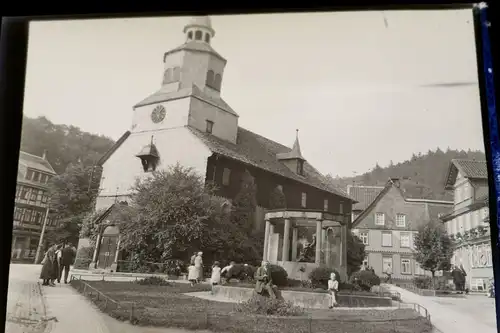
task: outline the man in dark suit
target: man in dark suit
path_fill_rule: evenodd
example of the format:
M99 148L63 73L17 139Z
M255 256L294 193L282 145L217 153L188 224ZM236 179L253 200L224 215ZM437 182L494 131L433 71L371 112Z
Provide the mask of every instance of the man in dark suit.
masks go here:
M61 279L63 270L64 270L64 282L65 284L69 283L67 281L69 273L70 267L74 262L76 254L76 252L74 248L69 244L65 244L63 249L62 250L62 254L59 272L59 280Z
M274 292L273 287L272 277L268 261L263 261L261 266L256 270L255 277L256 282L255 289L255 293L262 295L263 291L267 291L271 298L277 298Z

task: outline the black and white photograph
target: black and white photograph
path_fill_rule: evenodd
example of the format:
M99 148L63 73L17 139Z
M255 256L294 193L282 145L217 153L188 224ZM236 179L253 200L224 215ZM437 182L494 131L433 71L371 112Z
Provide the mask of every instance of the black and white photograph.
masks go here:
M445 333L496 332L495 295L490 227L488 171L483 132L473 9L361 11L110 18L30 21L21 138L14 209L6 326L7 333L183 333L187 332L240 333Z

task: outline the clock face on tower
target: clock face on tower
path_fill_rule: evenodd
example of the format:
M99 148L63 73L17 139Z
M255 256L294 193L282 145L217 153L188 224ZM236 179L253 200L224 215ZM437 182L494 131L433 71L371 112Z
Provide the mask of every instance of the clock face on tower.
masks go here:
M164 107L160 105L156 107L155 107L151 114L151 118L154 123L158 123L164 120L166 113L166 111Z

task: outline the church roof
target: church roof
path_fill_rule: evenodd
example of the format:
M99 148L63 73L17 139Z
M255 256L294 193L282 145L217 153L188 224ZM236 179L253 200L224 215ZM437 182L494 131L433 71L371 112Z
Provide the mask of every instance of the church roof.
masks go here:
M20 150L19 159L19 164L20 164L26 167L51 174L56 174L56 173L48 161L42 157L31 154L21 151Z
M196 52L202 52L209 53L215 56L221 60L225 62L227 62L227 60L221 55L209 44L205 43L201 43L197 41L188 41L180 46L168 51L164 54L164 58L168 55L179 51L186 50Z
M177 91L170 92L166 92L161 89L154 93L135 105L134 108L135 108L151 104L189 97L194 97L205 102L213 105L233 115L238 116L238 115L222 98L210 96L202 91L201 89L194 85L192 87L188 88L181 89Z
M278 154L291 152L290 148L273 141L240 127L238 129L238 138L236 144L226 141L208 133L202 132L196 129L189 127L192 132L206 144L213 153L219 154L252 166L278 175L325 191L345 198L354 202L354 199L341 189L329 183L322 174L317 171L313 166L305 162L304 167L305 176L298 175L292 171L276 158Z

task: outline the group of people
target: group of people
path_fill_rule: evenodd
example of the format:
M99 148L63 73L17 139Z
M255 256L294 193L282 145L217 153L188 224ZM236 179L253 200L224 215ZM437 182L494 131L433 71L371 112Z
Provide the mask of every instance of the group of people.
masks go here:
M195 252L191 258L190 261L190 265L188 268L188 279L191 283L191 286L195 286L194 285L203 281L203 252L199 251L201 252Z
M43 282L42 285L47 286L55 286L55 280L59 283L61 282L62 274L64 270L64 283L67 285L70 268L74 261L76 256L76 249L70 243L65 243L61 244L54 244L47 250L42 261L42 268L40 278Z

